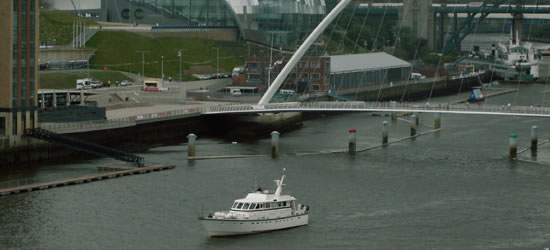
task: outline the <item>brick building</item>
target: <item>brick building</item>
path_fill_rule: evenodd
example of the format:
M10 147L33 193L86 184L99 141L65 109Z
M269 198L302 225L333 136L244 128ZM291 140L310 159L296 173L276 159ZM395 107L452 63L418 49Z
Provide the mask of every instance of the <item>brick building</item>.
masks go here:
M313 92L326 91L328 88L329 80L328 76L330 72L330 57L303 57L289 75L283 84L283 89L291 89L297 92ZM262 94L268 86L268 82L273 82L291 56L272 58L272 63L271 76L269 76L270 57L252 57L246 58L245 69L240 76L235 78L234 84L238 84L244 86L251 86L258 87Z

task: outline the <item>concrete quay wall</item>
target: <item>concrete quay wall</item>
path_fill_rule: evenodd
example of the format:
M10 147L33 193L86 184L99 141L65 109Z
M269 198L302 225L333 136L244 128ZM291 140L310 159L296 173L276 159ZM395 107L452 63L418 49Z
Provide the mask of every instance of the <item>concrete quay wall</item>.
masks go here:
M142 151L153 145L160 143L169 143L170 141L181 142L189 133L206 134L218 129L219 124L212 120L212 117L190 116L186 118L167 120L150 121L137 123L133 126L123 127L113 127L101 129L76 131L63 134L65 135L106 146L120 149L131 152ZM27 137L23 136L8 137L0 138L0 168L10 166L29 163L46 160L56 160L63 159L72 160L68 156L76 160L81 155L88 155L75 150Z
M194 38L211 40L222 41L236 41L238 38L238 31L235 29L220 29L190 30L183 30L178 29L174 30L158 30L145 32L143 31L139 32L135 32L136 34L152 38L169 37L175 37Z
M411 81L408 83L396 84L393 86L388 86L381 88L375 88L355 93L346 94L346 96L362 101L387 101L391 100L396 101L416 100L429 97L427 96L435 96L449 94L455 94L460 90L461 92L468 91L475 86L480 86L481 83L488 82L491 74L490 72L485 72L485 73L468 77L452 79L454 78L428 79L417 81Z
M55 62L64 62L82 60L86 61L92 57L95 53L97 49L77 49L69 48L67 49L61 48L57 49L40 49L38 55L40 63Z

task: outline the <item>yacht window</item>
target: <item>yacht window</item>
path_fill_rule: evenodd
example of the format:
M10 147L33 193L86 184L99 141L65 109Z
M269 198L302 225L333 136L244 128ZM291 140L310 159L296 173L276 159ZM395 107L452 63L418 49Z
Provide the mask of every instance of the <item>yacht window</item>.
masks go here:
M236 208L238 204L236 201L233 206L232 207L232 208Z
M263 209L263 203L261 203L258 205L260 209Z
M243 205L243 203L238 203L237 209L241 209Z
M283 202L283 207L286 207L287 206L286 202L287 201Z
M251 203L250 207L248 208L252 210L253 209L255 209L256 205L255 203Z
M270 208L270 203L265 203L264 207L266 208Z
M277 208L278 206L277 207L277 202L274 202L271 204L272 208Z
M241 208L244 209L248 209L250 205L249 203L245 203L243 207Z

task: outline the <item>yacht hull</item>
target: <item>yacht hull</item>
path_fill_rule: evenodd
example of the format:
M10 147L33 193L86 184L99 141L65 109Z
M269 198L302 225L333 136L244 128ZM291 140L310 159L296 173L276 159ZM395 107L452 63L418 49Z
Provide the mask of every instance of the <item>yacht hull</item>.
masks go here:
M201 221L204 227L208 232L211 237L233 236L251 234L281 230L302 226L308 224L308 214L304 214L293 216L273 219L255 220L234 220L230 219L226 220L206 218L201 218Z

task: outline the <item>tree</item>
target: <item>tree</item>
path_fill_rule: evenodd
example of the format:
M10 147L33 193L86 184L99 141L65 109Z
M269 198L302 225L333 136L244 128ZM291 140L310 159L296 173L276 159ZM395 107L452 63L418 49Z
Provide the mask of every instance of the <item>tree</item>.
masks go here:
M48 9L52 8L53 4L52 5L51 0L39 0L39 4L40 8Z

